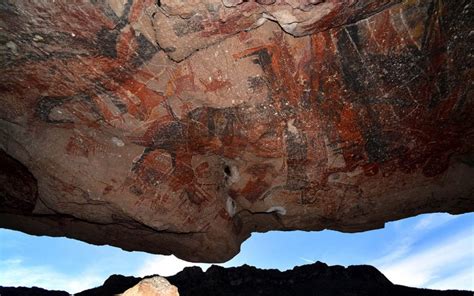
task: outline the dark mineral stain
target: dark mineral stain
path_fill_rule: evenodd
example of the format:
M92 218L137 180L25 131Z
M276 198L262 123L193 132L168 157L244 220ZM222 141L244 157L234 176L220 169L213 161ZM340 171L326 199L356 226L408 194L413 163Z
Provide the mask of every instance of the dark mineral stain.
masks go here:
M119 109L120 113L124 114L128 112L128 108L126 104L119 98L115 96L112 96L112 100L111 100L114 105L115 106Z
M134 57L132 61L132 65L134 65L138 66L151 59L154 55L154 54L160 50L159 46L156 45L149 41L143 34L139 34L136 38L136 40L138 44L138 48Z
M139 196L143 195L143 190L137 186L136 185L132 185L129 189L130 192L137 196Z
M427 18L425 24L425 31L423 35L422 46L420 46L424 49L427 49L429 45L432 36L431 32L432 32L434 28L433 27L435 19L434 19L433 15L435 15L434 12L437 7L435 2L439 2L437 1L431 1L429 5L427 13L430 17Z
M117 39L120 33L120 31L116 30L110 30L106 28L102 28L97 34L97 44L101 55L104 56L112 58L117 58L117 51L116 47L117 43Z
M365 145L365 149L367 153L370 162L374 162L377 163L382 162L388 159L389 155L387 153L387 144L385 139L383 135L379 130L374 128L374 129L365 130L364 134L366 142Z
M173 121L162 126L153 137L153 149L163 149L169 152L173 152L177 151L187 143L187 139L186 126L182 123L178 121Z
M197 108L192 111L188 114L188 118L192 121L200 122L207 127L207 132L209 137L217 136L222 140L223 138L231 136L235 134L234 127L235 123L237 120L237 108L213 108L203 107L201 108Z
M42 121L50 123L70 123L73 121L65 120L54 120L50 119L50 114L53 109L57 107L61 106L65 103L72 100L72 97L41 97L38 102L36 108L35 112L36 116L40 118Z
M131 171L136 172L139 170L143 163L147 155L151 153L153 150L153 148L147 147L144 150L144 151L138 160L133 163Z
M115 107L119 110L121 114L127 113L128 112L128 108L126 104L122 101L122 99L117 96L114 92L109 90L100 82L95 82L95 86L94 89L95 93L99 94L104 96L112 102Z
M117 21L116 25L111 29L103 27L97 34L97 46L101 55L112 58L117 58L117 50L116 48L118 36L121 34L121 30L128 24L128 16L130 12L131 7L133 0L128 0L125 4L122 18L117 18L114 12L110 12L110 8L104 10L110 13L106 13L112 20Z
M64 60L81 57L88 57L99 54L98 49L94 42L78 36L72 37L70 33L53 31L46 33L41 32L29 33L18 33L15 42L22 55L15 55L10 51L2 52L2 57L0 60L0 68L14 67L18 67L26 63L45 61L50 59L59 60ZM36 35L41 35L42 39L41 42L27 42L25 41L34 39ZM0 44L6 43L10 40L5 39L5 36L0 36Z
M115 22L121 21L120 20L120 19L116 14L109 4L105 1L91 0L89 1L95 6L97 6L97 9L101 9L100 10L106 17Z
M207 113L207 125L209 136L215 136L216 131L216 127L213 114L213 109L209 109Z
M306 187L308 184L308 178L306 174L306 169L305 165L307 161L307 146L306 139L301 135L296 135L290 132L286 132L287 158L287 165L288 169L287 176L287 182L286 187L290 190L299 190Z
M346 83L354 93L358 94L362 94L366 88L363 84L365 73L364 67L361 60L356 51L351 41L350 36L345 30L341 30L338 38L337 45L338 51L340 52L340 56L343 78Z
M272 56L270 52L265 48L263 48L256 51L251 54L252 55L256 56L257 58L253 60L254 63L260 65L265 73L273 73L272 64Z
M348 32L350 37L358 50L359 46L360 48L360 43L358 26L356 25L351 25L345 27L347 31Z
M192 33L195 33L204 30L203 21L203 17L198 15L194 15L194 16L188 19L184 19L178 22L177 22L173 25L173 29L175 33L178 37L182 37Z
M72 96L58 96L54 97L52 96L40 97L36 105L35 111L35 115L42 120L49 123L72 123L73 121L65 119L61 120L55 120L50 117L51 113L54 108L62 106L66 104L73 103L78 103L88 107L90 113L94 116L95 120L103 120L103 117L98 108L89 95L83 93Z
M165 47L167 48L163 48L163 51L167 53L171 53L176 51L176 48L174 47Z
M248 86L252 91L253 92L257 91L263 87L264 85L265 87L266 82L264 78L260 76L256 76L252 77L248 77L247 82L248 82Z

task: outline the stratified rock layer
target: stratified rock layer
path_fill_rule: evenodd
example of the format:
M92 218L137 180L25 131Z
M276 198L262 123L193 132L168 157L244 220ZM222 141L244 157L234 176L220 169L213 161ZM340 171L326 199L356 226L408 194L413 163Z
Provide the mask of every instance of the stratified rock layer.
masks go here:
M192 261L225 261L237 253L241 244L253 231L332 229L351 232L383 227L384 222L427 212L443 211L457 214L474 210L472 59L474 21L471 1L295 1L120 1L110 0L75 3L14 1L0 3L0 226L37 234L72 237L96 244L111 244L125 249L170 254Z

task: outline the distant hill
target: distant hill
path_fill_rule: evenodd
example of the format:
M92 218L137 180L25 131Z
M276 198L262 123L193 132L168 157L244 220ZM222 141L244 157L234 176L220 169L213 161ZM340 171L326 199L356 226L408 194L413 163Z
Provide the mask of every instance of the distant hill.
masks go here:
M340 266L329 266L320 262L312 264L300 266L283 272L273 269L265 270L246 265L239 267L226 268L218 266L212 266L204 273L200 267L188 267L174 276L168 277L169 282L177 287L181 296L209 296L213 295L232 296L264 295L281 296L312 295L316 296L337 295L345 296L364 295L368 296L391 295L402 295L406 296L415 295L471 296L473 292L452 290L442 291L407 287L393 284L379 271L375 267L364 265L344 267ZM98 295L103 296L119 294L138 283L142 278L113 275L106 280L102 286L87 290L75 295L78 296L89 296ZM49 291L38 288L24 288L0 287L0 296L27 296L31 295L48 296L65 296L69 293L58 291Z

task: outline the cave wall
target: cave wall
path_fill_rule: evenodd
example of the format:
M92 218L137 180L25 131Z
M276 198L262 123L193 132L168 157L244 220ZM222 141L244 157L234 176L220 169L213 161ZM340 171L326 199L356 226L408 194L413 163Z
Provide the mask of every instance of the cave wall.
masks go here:
M238 253L240 245L253 231L330 229L352 232L383 227L385 222L428 212L464 213L474 210L472 66L473 24L471 1L334 1L156 1L64 1L7 1L0 4L0 183L0 226L35 234L72 237L92 243L163 254L174 254L189 261L225 261Z

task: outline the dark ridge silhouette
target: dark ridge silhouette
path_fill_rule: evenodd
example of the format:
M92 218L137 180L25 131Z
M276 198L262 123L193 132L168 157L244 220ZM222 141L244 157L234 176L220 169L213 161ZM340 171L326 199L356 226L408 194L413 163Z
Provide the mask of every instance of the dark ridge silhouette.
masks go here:
M333 295L351 296L358 295L372 296L389 295L400 295L409 296L414 295L429 296L433 295L454 296L471 296L473 292L452 290L444 291L407 287L393 284L379 271L375 267L366 265L350 266L346 268L342 266L329 266L320 262L307 265L299 266L283 272L275 269L260 269L246 265L228 268L213 265L204 273L200 267L188 267L174 276L167 277L168 281L177 287L181 296L213 296L237 296L260 295L285 296L308 295L320 296ZM135 277L118 275L112 275L101 286L78 293L76 296L93 296L98 295L103 296L120 294L143 279ZM67 295L67 293L58 291L51 291L35 288L20 288L0 287L0 294L4 296L31 295L60 296Z
M70 294L64 291L56 291L54 290L52 291L36 287L29 288L25 287L0 287L0 295L3 296L11 295L28 296L69 296Z

